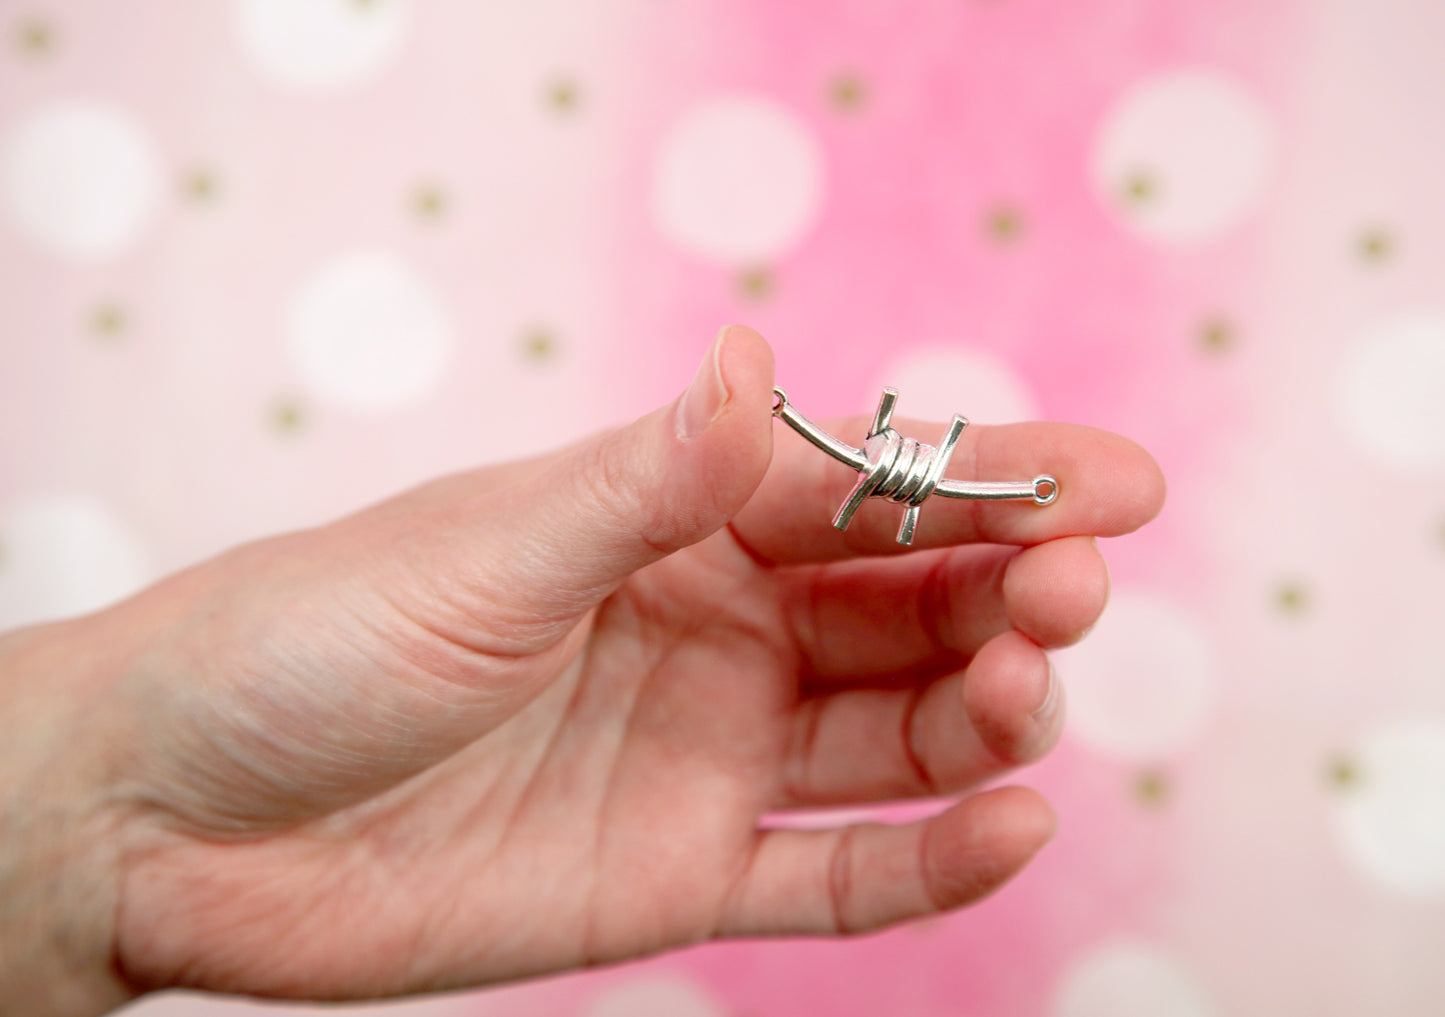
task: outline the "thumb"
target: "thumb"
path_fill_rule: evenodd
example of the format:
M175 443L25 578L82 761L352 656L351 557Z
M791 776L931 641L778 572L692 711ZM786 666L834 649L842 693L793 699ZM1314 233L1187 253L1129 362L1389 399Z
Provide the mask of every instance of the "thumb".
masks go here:
M484 522L485 531L473 545L482 557L470 559L489 593L481 602L514 652L535 651L555 640L633 572L701 540L724 526L748 502L771 461L773 354L761 335L743 326L727 326L714 339L688 388L676 400L627 426L582 443L508 491Z

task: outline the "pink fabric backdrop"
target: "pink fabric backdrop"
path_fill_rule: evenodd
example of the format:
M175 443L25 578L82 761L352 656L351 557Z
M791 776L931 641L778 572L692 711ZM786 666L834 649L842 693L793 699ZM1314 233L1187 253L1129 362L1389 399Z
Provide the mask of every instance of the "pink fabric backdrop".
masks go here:
M780 382L810 415L871 409L882 383L897 386L907 415L1069 419L1125 432L1153 450L1171 480L1170 506L1145 533L1109 543L1116 604L1088 641L1056 658L1070 691L1071 729L1056 756L1027 774L1060 808L1061 836L1017 883L973 911L860 941L718 945L615 970L401 1006L404 1013L600 1017L1262 1015L1439 1014L1445 998L1445 675L1437 650L1445 587L1445 9L1431 0L1171 0L908 0L526 0L240 0L208 3L30 1L0 5L0 627L88 610L238 540L330 518L434 473L547 448L671 399L722 322L756 325L776 344ZM248 1005L182 996L142 1002L136 1014L221 1015Z

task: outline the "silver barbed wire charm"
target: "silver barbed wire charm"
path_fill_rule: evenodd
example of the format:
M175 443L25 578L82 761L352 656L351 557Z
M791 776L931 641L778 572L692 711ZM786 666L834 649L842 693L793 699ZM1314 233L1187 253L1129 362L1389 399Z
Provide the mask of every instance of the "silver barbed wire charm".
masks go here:
M837 439L797 411L782 388L774 388L773 414L822 451L859 472L858 480L832 521L839 531L847 528L858 508L869 497L887 498L907 507L897 535L898 544L911 545L923 502L932 495L972 500L1030 500L1039 505L1048 505L1058 497L1059 484L1051 475L1041 475L1028 482L970 482L942 479L947 464L968 420L955 414L938 448L902 436L889 425L899 392L885 387L862 449Z

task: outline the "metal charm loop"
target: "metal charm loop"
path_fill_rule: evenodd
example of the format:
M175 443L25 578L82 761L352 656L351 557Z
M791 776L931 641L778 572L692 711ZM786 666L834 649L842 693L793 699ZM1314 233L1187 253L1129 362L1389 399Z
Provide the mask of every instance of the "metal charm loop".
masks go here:
M772 412L815 446L859 472L858 481L835 515L833 526L845 531L858 508L869 497L887 498L907 507L897 535L897 543L911 546L922 503L931 495L974 500L1030 500L1039 505L1048 505L1058 497L1059 484L1051 475L1042 475L1029 482L968 482L942 479L955 446L968 422L964 417L955 414L938 448L902 436L889 425L899 392L885 387L863 448L856 448L831 435L797 411L781 388L775 388Z

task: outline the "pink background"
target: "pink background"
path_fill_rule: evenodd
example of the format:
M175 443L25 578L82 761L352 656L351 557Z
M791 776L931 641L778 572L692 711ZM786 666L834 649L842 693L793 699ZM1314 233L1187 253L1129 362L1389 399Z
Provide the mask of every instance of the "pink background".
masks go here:
M775 343L780 382L811 416L871 409L882 383L898 384L905 414L1059 418L1119 430L1152 449L1171 480L1166 513L1142 534L1108 543L1117 607L1084 646L1058 655L1074 714L1062 748L1024 777L1058 804L1062 834L1019 881L974 910L859 941L718 945L619 969L401 1006L409 1014L683 1017L1031 1015L1436 1015L1445 1002L1445 676L1438 650L1445 576L1445 6L1429 0L1172 0L837 0L557 0L472 4L456 0L242 0L196 3L32 1L0 4L0 628L89 609L241 540L330 518L444 470L531 453L641 413L678 392L719 324L746 321ZM356 251L400 296L380 307L326 294L327 273L356 271ZM135 1014L233 1014L248 1005L180 996L142 1002Z

